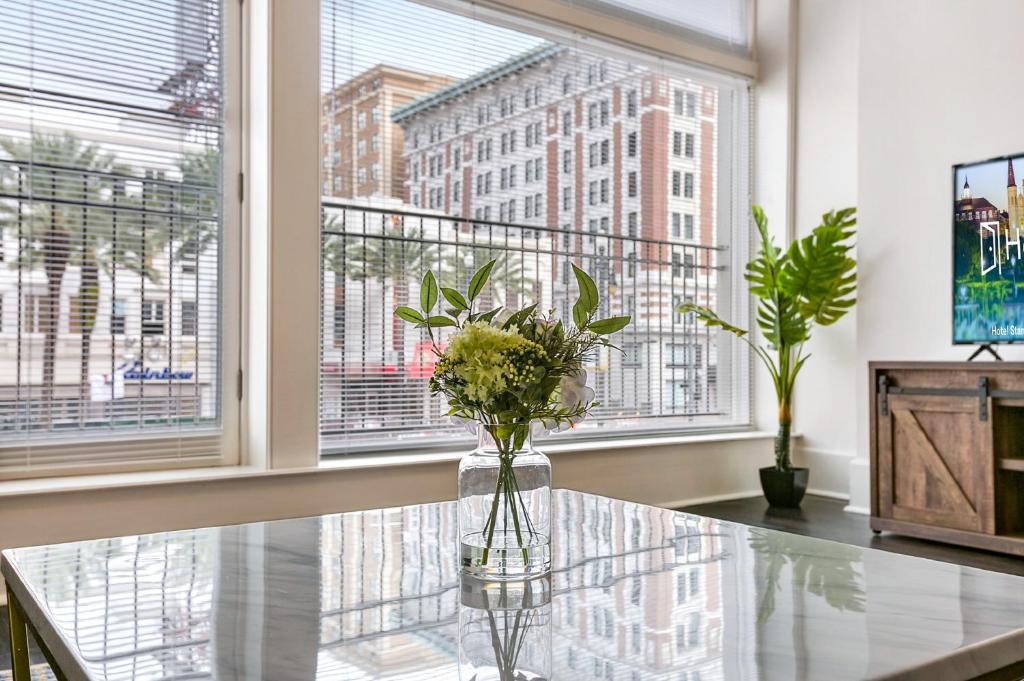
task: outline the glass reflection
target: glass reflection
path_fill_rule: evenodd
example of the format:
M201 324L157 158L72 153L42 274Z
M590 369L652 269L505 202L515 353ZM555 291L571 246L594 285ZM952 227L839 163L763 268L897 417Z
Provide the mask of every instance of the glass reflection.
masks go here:
M522 582L486 582L463 574L461 578L461 592L458 627L459 659L459 681L547 681L551 679L552 653L551 581L549 576Z
M865 595L861 570L863 551L858 547L836 543L825 543L820 540L798 535L749 527L748 544L763 562L764 577L762 591L758 604L758 624L765 624L774 614L776 607L775 595L783 588L782 580L783 568L788 564L791 568L791 590L798 605L802 603L802 593L807 592L823 598L834 610L860 613L864 611Z

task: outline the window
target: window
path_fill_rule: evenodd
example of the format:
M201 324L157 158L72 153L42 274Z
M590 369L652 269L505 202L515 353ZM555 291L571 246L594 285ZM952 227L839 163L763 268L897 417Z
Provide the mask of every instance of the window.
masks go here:
M691 92L686 92L686 109L685 116L692 118L696 116L696 111L695 107L696 99L695 94Z
M694 216L691 214L685 214L684 217L684 238L691 241L694 237L694 225L693 220Z
M694 194L694 174L687 172L684 176L684 190L683 194L685 198L693 198Z
M678 197L681 193L681 175L680 171L672 171L672 195Z
M0 477L103 471L112 472L167 465L212 465L234 459L220 433L236 429L234 400L222 399L221 376L235 375L234 331L221 327L227 307L239 312L230 292L237 289L237 201L222 201L221 175L234 179L238 170L234 153L225 153L224 140L236 138L239 81L226 82L225 74L236 74L235 52L223 48L236 43L222 0L169 0L157 6L118 1L82 7L77 3L30 7L24 3L11 4L0 33L4 56L5 108L3 129L0 228L11 250L0 271L0 298L7 302L5 331L14 337L0 348ZM202 306L205 323L186 341L174 316L186 294ZM326 115L316 134L326 139L318 166L340 160L333 138L342 131ZM23 230L18 241L12 239L10 216L16 215ZM51 236L58 227L66 236L72 256Z
M145 336L162 336L166 334L165 315L164 317L165 304L163 301L151 300L143 300L141 310L141 316L142 334Z
M728 319L740 298L730 294L743 285L742 273L721 266L726 256L711 246L681 241L687 212L708 226L701 243L724 245L730 261L746 256L746 219L733 211L714 211L714 206L742 202L747 194L749 95L747 80L689 65L683 78L672 68L653 68L645 57L630 60L628 48L605 44L599 38L541 47L555 33L530 34L530 18L498 30L469 16L444 10L445 4L392 0L384 7L369 0L348 0L356 8L387 15L389 26L403 26L399 45L385 28L359 19L363 14L324 4L321 77L328 80L322 91L333 92L368 69L400 59L404 68L446 77L444 84L427 87L380 116L382 152L389 150L409 168L423 150L435 155L441 148L415 148L413 134L444 122L451 162L425 188L407 172L387 201L366 210L366 195L323 202L324 218L342 226L345 243L366 243L372 254L396 258L397 264L389 274L367 275L357 258L342 258L322 265L324 299L329 302L336 282L344 282L347 341L331 346L330 305L324 314L320 403L321 448L325 456L463 438L424 388L432 369L428 338L421 329L392 323L391 309L419 300L418 283L429 265L450 282L464 282L488 259L508 260L514 276L495 278L485 296L496 304L537 304L571 320L572 262L583 262L598 284L607 315L642 314L645 325L619 339L640 362L628 369L616 352L588 366L600 406L595 417L579 425L579 433L588 429L707 428L747 423L745 346L712 336L716 351L735 356L716 376L715 401L685 415L672 409L665 380L707 380L668 373L668 342L689 343L698 326L672 323L671 294L692 292L694 281L683 282L690 248L700 264L700 299ZM730 153L707 153L685 161L687 130L696 133L693 120L685 120L688 92L698 93L709 143ZM438 44L464 44L473 36L488 46L470 63L438 58ZM706 206L683 202L684 172L697 173L715 201ZM434 210L418 211L409 201L433 189ZM470 180L452 171L450 185L442 178L459 165L474 167ZM454 133L456 116L479 121ZM346 157L335 175L356 170ZM439 210L476 220L444 219ZM676 115L675 90L682 90L680 115ZM540 83L548 88L548 101L541 105ZM498 156L489 164L488 136ZM357 47L339 36L360 35ZM515 63L515 76L497 66ZM328 246L335 230L325 230L323 240ZM524 222L531 230L497 222ZM714 95L705 109L704 91Z
M685 278L693 278L694 274L695 259L693 253L687 253L684 255L685 273Z
M673 155L678 156L682 154L683 145L682 140L684 135L679 131L674 131L673 134L672 151Z
M684 155L688 158L693 158L694 154L694 147L695 139L693 133L686 133L685 136Z
M197 335L198 326L197 305L195 301L182 301L180 314L181 332L182 336L191 336L193 337Z

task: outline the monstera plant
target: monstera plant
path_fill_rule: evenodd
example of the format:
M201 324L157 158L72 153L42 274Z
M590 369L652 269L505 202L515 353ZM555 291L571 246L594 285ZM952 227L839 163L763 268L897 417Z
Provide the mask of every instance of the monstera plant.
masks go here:
M808 474L807 468L792 468L790 455L793 394L797 375L810 357L805 348L815 327L832 325L841 319L855 305L856 263L849 253L853 245L856 208L851 207L824 213L821 224L807 236L794 242L784 251L776 245L768 231L767 219L761 207L754 205L752 211L760 237L760 250L747 265L745 275L751 294L758 298L756 321L765 342L763 346L751 340L749 331L723 320L712 309L692 304L682 305L680 312L693 313L708 326L720 328L747 342L770 373L778 403L778 430L774 444L775 466L761 469L762 488L771 505L798 507L806 489Z

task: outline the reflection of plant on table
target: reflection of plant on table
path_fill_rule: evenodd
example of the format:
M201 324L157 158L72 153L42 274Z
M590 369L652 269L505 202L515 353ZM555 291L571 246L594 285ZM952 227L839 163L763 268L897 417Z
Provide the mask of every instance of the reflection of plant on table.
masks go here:
M526 562L527 544L535 531L513 467L514 456L527 440L533 422L539 422L548 430L567 428L583 419L594 405L594 391L587 387L583 364L597 347L612 347L607 336L627 326L630 316L594 319L600 301L596 285L586 272L573 266L581 294L574 305L572 326L538 312L536 303L515 311L497 307L483 312L476 308L497 261L491 260L473 275L465 294L451 287L439 287L432 272L428 271L423 278L420 293L420 311L402 305L394 312L398 317L427 330L437 360L429 386L431 393L444 397L449 407L448 415L459 420L474 421L489 434L498 448L499 464L497 479L486 524L482 529L486 542L482 562L487 563L499 518L511 517L518 547L522 549ZM454 329L444 349L440 346L440 330ZM441 315L434 312L441 296L448 304Z
M754 528L750 529L749 546L767 560L766 581L763 595L758 607L758 622L763 625L775 611L775 594L781 587L779 580L783 566L788 562L792 565L792 581L794 593L806 591L824 598L828 605L839 611L863 612L865 595L860 576L855 566L862 562L862 550L856 547L837 543L829 543L829 555L822 554L820 540L787 533Z

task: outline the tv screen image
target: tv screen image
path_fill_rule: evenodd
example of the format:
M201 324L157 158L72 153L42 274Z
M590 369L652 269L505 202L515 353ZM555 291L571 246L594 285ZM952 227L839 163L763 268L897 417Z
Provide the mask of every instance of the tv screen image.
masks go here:
M959 344L1024 342L1024 182L1024 153L981 162L957 165L953 169L953 342Z

